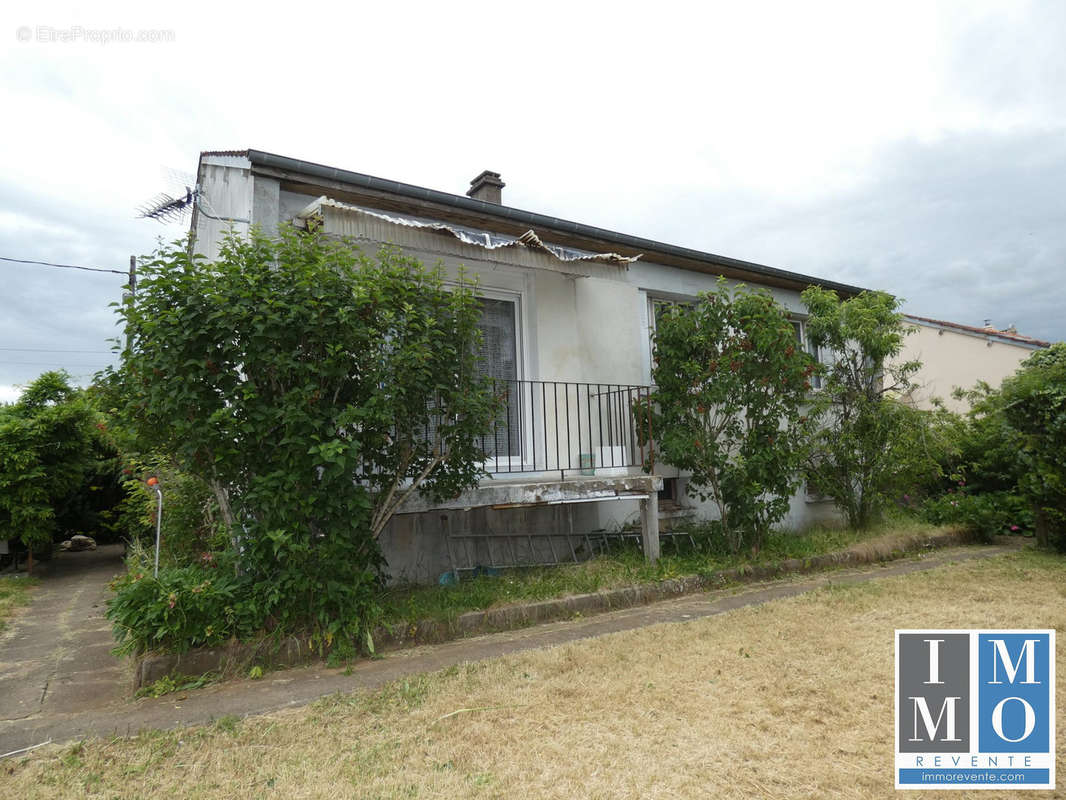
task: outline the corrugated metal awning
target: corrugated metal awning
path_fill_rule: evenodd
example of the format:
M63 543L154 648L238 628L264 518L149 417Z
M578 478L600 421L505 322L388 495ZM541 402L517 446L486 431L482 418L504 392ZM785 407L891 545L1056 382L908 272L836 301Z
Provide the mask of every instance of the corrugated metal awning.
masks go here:
M327 233L375 238L381 238L380 225L409 229L414 228L449 236L464 244L475 246L491 251L509 248L521 248L544 254L564 264L597 263L625 267L642 256L627 257L614 253L591 253L547 243L541 240L535 231L530 230L517 237L444 223L439 221L409 216L392 214L344 203L322 196L311 203L296 215L296 220L322 219ZM351 225L353 220L362 220L363 225Z

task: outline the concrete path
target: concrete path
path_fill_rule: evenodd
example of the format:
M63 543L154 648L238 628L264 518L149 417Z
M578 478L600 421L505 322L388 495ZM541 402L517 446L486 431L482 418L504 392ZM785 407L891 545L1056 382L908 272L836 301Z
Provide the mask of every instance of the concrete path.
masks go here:
M36 662L48 655L47 666L26 668L39 688L47 672L43 697L34 710L32 691L23 710L29 714L10 715L0 722L0 755L49 740L60 742L95 736L131 735L146 729L162 729L209 722L225 715L245 716L306 704L327 694L373 688L408 675L438 670L454 665L661 623L679 623L777 599L798 595L829 584L859 583L936 568L954 563L998 556L1018 550L1015 546L992 545L951 548L881 566L837 571L706 593L584 618L388 653L381 659L357 662L349 672L317 665L271 673L259 681L238 680L158 698L124 699L116 691L123 671L100 655L106 626L92 603L98 602L113 562L103 561L95 570L97 586L83 585L81 599L66 598L47 583L31 608L20 617L16 631L26 630L24 644L18 644L20 657ZM69 688L63 693L53 688L76 675L75 664L102 664L107 680L88 675L83 678L101 681L94 700ZM51 617L59 620L53 636L64 637L61 645L33 644L29 629ZM1 641L4 676L11 668L10 637ZM85 620L86 632L73 632L75 619ZM0 701L8 708L7 690L0 687ZM77 643L88 648L83 655L73 655Z
M122 700L128 693L131 679L128 664L113 657L109 652L114 646L110 625L104 615L108 581L123 570L122 545L104 545L93 551L57 553L54 559L38 566L42 584L33 590L30 608L20 610L0 638L0 726L22 719L88 710Z

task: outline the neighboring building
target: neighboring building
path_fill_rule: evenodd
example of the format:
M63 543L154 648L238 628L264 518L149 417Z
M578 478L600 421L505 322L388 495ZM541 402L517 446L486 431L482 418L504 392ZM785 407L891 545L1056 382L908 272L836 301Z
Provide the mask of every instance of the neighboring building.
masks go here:
M805 310L799 292L816 284L850 298L862 289L503 206L500 175L483 171L464 197L252 150L201 153L192 223L198 253L214 258L225 231L245 232L253 224L269 234L282 222L318 221L327 233L352 237L373 250L381 243L395 244L427 264L439 263L454 277L461 265L478 276L483 302L486 369L509 387L510 406L506 425L485 443L491 478L453 503L435 506L419 502L408 504L381 538L393 577L430 581L449 569L523 561L558 561L593 543L584 534L641 523L647 554L657 555L660 492L665 505L664 516L705 511L685 493L685 477L657 461L650 476L641 467L648 454L640 445L631 401L648 391L651 371L650 333L655 327L655 310L665 302L689 301L715 286L718 277L767 288L791 314L802 342ZM802 492L792 499L787 525L801 527L835 514L830 504L814 502Z
M981 380L997 388L1004 379L1015 372L1023 361L1036 350L1049 347L1050 343L1021 335L1012 325L1004 330L996 330L987 319L984 327L976 327L921 317L905 315L905 322L915 330L904 339L904 348L898 360L902 362L917 360L923 365L914 378L918 386L910 395L910 400L919 408L932 408L934 397L942 400L948 409L964 413L969 407L968 401L952 398L955 388L971 389Z

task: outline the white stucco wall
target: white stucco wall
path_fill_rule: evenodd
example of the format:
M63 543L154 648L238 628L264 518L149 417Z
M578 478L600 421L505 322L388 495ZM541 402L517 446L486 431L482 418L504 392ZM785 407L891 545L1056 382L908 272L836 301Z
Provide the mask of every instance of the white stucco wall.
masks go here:
M463 267L488 294L497 293L518 300L520 379L642 385L650 383L649 297L685 300L715 288L718 276L674 268L640 259L627 267L583 262L566 267L548 256L524 249L493 251L461 243L447 236L416 229L394 230L406 252L428 265L439 263L453 280ZM317 197L279 190L276 180L253 178L246 167L240 163L206 164L201 174L202 186L217 215L247 217L267 230L291 218ZM590 504L578 514L583 524L614 529L638 520L638 507L633 501ZM799 529L835 516L831 504L807 502L802 490L791 501L791 510L784 524ZM214 258L224 224L201 217L197 220L198 250ZM773 297L794 315L804 311L798 292L772 288ZM713 505L689 498L682 500L704 518L716 515ZM659 463L656 472L668 477L677 475L677 471ZM370 255L380 243L367 240L365 248Z
M531 277L534 288L532 300L534 311L533 324L537 332L538 375L526 376L544 380L573 381L583 381L584 367L580 336L576 283L587 279L571 278L558 273L538 272Z
M964 400L957 400L951 396L955 388L972 389L980 379L997 388L1004 379L1015 372L1023 361L1035 351L1032 347L1006 342L1001 338L911 322L914 331L905 338L904 347L896 363L918 360L922 362L922 367L915 377L918 387L909 398L920 408L932 408L932 398L940 398L951 411L962 412L968 410L969 404Z
M253 181L248 160L242 157L204 157L198 177L201 199L194 217L195 251L211 260L217 259L225 235L231 231L244 236L251 226L245 222L231 222L226 219L252 220ZM220 219L212 219L209 214Z

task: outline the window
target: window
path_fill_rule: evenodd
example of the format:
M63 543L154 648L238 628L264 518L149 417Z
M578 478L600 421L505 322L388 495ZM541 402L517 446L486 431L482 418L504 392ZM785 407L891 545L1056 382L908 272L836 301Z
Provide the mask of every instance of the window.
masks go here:
M517 303L511 300L483 297L478 299L481 307L481 319L478 325L482 335L479 356L483 373L495 379L507 381L518 380L517 335Z
M793 319L791 323L793 327L797 343L802 350L810 354L816 363L822 363L821 349L812 343L807 335L805 323L803 320ZM815 375L811 377L811 387L816 390L822 388L822 380L821 376Z
M653 333L657 326L658 321L664 313L675 307L692 305L692 301L682 301L651 297L649 299L651 312L650 317L650 328Z
M647 322L647 381L651 383L651 371L655 368L656 362L652 340L657 329L658 321L673 308L683 306L693 305L693 300L677 300L648 296L647 313L648 317Z
M494 379L500 392L506 392L506 406L493 431L483 439L482 446L489 458L520 458L522 453L521 442L522 438L520 422L523 397L519 383L518 354L518 300L487 297L480 297L481 319L478 326L481 332L479 359L482 373Z
M815 480L809 477L804 482L805 503L819 503L832 501L833 498L823 493Z

